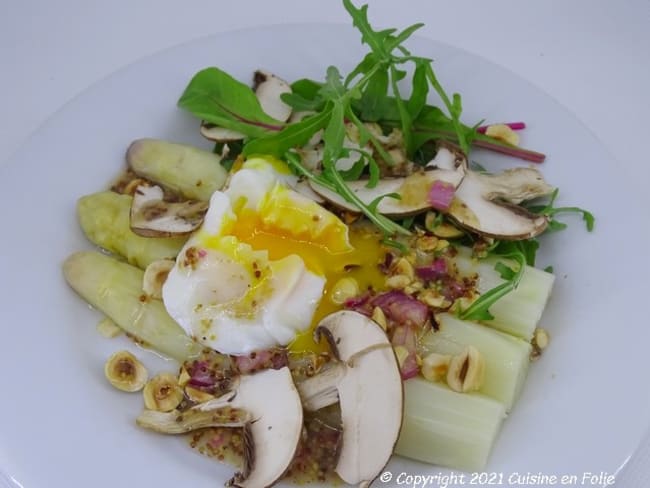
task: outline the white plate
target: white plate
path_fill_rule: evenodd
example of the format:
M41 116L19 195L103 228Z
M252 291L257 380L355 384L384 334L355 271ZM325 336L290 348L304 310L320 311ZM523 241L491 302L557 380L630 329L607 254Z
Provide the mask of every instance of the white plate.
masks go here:
M364 52L357 33L347 26L304 25L260 28L219 35L175 48L132 65L86 91L47 122L0 173L2 196L2 333L0 340L0 469L25 488L95 486L215 487L230 476L232 469L199 456L178 439L142 432L133 422L141 407L141 396L118 393L104 382L102 370L106 356L127 344L126 339L104 340L94 331L98 316L66 287L59 268L68 253L89 247L76 223L74 206L78 196L101 189L120 169L127 144L136 137L153 136L209 147L198 135L197 121L174 105L193 73L214 64L247 81L255 68L265 67L291 80L305 76L321 78L328 63L348 71ZM509 72L469 54L429 40L415 39L409 44L414 52L434 58L443 85L464 95L465 120L525 120L529 127L522 135L522 144L549 154L543 168L548 180L562 187L560 203L580 205L593 211L598 219L595 233L586 233L578 218L570 216L571 229L545 239L539 263L553 265L559 279L542 324L553 334L551 348L533 367L521 400L507 420L486 471L510 473L574 474L616 472L634 451L650 416L645 359L650 335L644 311L648 288L647 232L642 237L633 222L647 219L624 176L603 148L579 122L543 92ZM389 467L394 473L424 474L441 472L435 467L394 459ZM474 156L487 165L513 161L479 153ZM147 365L158 360L146 354Z

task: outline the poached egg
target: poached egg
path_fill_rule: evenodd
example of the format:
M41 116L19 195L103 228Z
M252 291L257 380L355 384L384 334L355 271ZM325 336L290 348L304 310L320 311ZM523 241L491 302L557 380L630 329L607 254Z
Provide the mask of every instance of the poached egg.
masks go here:
M297 180L283 162L268 158L254 158L247 161L232 175L227 188L212 195L209 208L202 225L190 238L181 251L163 287L163 300L169 314L199 343L223 353L237 355L281 345L295 344L298 349L317 349L308 331L316 320L337 308L326 298L328 290L337 278L360 272L365 263L374 269L379 259L379 251L369 252L371 245L352 245L348 227L336 216L309 198L292 189Z

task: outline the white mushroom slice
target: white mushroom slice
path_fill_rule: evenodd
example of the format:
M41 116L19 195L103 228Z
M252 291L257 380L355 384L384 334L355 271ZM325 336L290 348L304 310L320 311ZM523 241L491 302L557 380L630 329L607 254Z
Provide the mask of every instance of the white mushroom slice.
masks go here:
M338 392L338 385L345 373L347 367L344 363L334 362L324 369L316 376L302 382L297 385L302 402L303 408L308 411L316 411L327 406L335 404L339 401Z
M320 204L325 203L325 199L320 195L313 190L308 181L304 180L299 180L294 184L290 184L291 188L302 195Z
M222 143L239 141L244 139L245 135L239 132L221 127L208 122L202 121L200 129L200 133L206 138L212 141Z
M529 167L520 167L506 170L501 173L495 175L485 174L477 174L478 177L489 190L485 197L491 200L501 200L516 204L532 199L551 194L555 189L546 183L542 175L537 169Z
M146 410L137 418L137 424L144 428L167 434L182 434L196 429L213 426L230 427L244 427L244 466L241 472L236 473L226 485L244 488L266 488L278 481L286 471L296 452L303 428L303 409L288 366L277 370L269 369L250 375L241 375L235 389L227 394L198 405L184 412L175 411L167 413Z
M382 199L376 209L381 213L390 216L406 216L416 214L431 208L428 196L429 189L435 181L441 181L457 187L463 179L464 171L441 169L423 170L406 177L394 178L387 178L380 180L374 188L367 188L367 180L352 181L347 183L348 187L358 196L363 203L369 204L380 196L395 193L400 195L400 199L387 197ZM339 207L352 212L360 212L356 206L348 202L340 195L317 183L310 180L310 184L315 191L331 203Z
M323 155L324 150L322 145L316 145L318 146L304 148L300 149L296 149L296 151L300 157L302 165L308 169L315 171L317 170L320 171Z
M135 190L130 213L130 228L136 234L147 237L162 237L190 233L200 226L208 207L208 202L198 201L189 201L174 203L164 201L164 193L161 187L140 185Z
M366 316L352 311L341 311L330 315L321 321L316 330L316 337L325 336L335 356L340 362L338 368L323 376L318 375L300 384L301 393L310 397L312 406L325 403L323 399L332 401L331 388L336 385L341 410L342 428L342 443L336 469L337 474L347 483L366 486L376 478L390 459L401 428L403 409L403 393L399 367L389 340L381 327ZM317 390L318 380L321 387L320 400Z
M245 464L248 468L237 474L230 480L229 485L245 488L262 488L271 486L285 473L296 452L302 431L303 423L303 411L301 402L288 367L276 370L264 370L256 374L241 376L239 386L230 406L238 408L248 411L254 420L249 424L250 436L246 439L249 444L245 446Z
M459 170L463 172L467 171L467 159L460 149L448 143L442 142L438 142L438 146L436 156L424 166L427 168L434 168L448 170L452 171Z
M400 195L399 199L387 197L382 199L377 207L378 212L388 216L402 217L416 214L431 208L428 192L435 181L439 181L452 185L456 188L460 185L467 171L467 161L463 153L456 147L450 144L442 142L439 146L435 158L425 165L424 169L404 177L384 178L373 188L367 188L367 180L360 180L348 182L348 186L360 199L364 204L369 204L381 196L393 193ZM331 203L350 212L359 212L358 208L347 201L340 195L310 180L310 184L315 191Z
M516 168L494 175L482 174L474 172L468 172L462 183L457 189L448 211L449 216L462 226L477 233L490 237L514 240L532 238L542 233L548 225L548 217L534 214L515 204L526 200L546 195L554 190L543 179L540 173L532 168Z
M257 97L264 112L268 115L279 121L286 122L290 117L292 112L292 108L281 100L281 94L292 92L290 85L285 81L270 72L259 70L254 74L255 92Z

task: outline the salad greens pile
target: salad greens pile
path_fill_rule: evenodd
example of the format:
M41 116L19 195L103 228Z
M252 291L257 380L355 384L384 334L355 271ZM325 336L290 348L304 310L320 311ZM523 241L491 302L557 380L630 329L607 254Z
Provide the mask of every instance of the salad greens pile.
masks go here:
M414 24L401 31L394 29L375 30L368 21L368 5L358 8L349 0L342 0L369 51L357 66L344 76L335 66L328 67L323 82L303 78L291 84L292 93L282 94L282 100L294 110L311 114L296 122L282 122L265 114L252 88L214 66L198 72L190 82L179 100L178 105L206 122L241 133L246 137L240 153L244 156L271 155L285 160L295 173L312 180L341 196L354 205L383 232L387 244L400 248L401 244L393 238L410 235L414 219L410 217L399 223L378 212L377 207L383 198L400 198L398 194L384 194L370 203L363 203L345 182L365 176L368 188L374 188L380 180L380 166L376 158L390 167L394 160L364 123L376 122L385 130L401 129L406 156L413 162L423 165L430 160L436 139L456 143L467 156L472 146L487 148L533 162L542 162L545 156L490 137L478 129L483 120L469 127L461 122L462 100L458 93L448 94L437 79L431 59L413 55L404 44L423 24ZM514 261L514 269L500 262L496 269L506 282L484 294L459 315L464 319L490 320L489 306L517 287L526 265L534 265L539 242L536 238L519 241L493 241L487 252ZM577 207L553 207L557 194L557 189L546 203L529 206L528 211L551 218L546 232L564 229L567 225L554 219L558 213L575 212L581 213L589 232L594 228L593 214ZM321 171L316 172L302 164L301 157L296 151L322 129L324 146ZM366 150L345 148L346 125L351 123L358 129L360 148L370 144L377 156ZM336 163L340 158L349 157L353 150L360 157L350 170L337 170ZM441 99L444 110L427 102L432 90ZM410 85L410 94L406 97L399 86Z

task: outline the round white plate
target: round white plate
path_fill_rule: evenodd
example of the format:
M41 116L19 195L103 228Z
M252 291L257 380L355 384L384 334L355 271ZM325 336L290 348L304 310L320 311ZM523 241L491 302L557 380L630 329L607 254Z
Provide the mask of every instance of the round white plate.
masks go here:
M99 316L66 287L59 268L64 258L75 250L89 248L74 218L77 197L103 188L121 169L126 148L132 139L149 136L210 147L198 134L197 121L176 107L176 101L192 75L204 66L217 65L242 80L249 80L254 69L264 67L292 81L303 76L322 78L329 63L348 71L365 51L352 27L333 25L270 26L220 35L177 47L132 65L84 92L45 124L11 162L0 170L2 239L1 268L2 333L0 340L0 470L24 488L141 486L211 488L228 479L233 470L194 453L182 440L141 431L133 422L141 408L141 396L118 393L103 378L103 363L110 353L129 344L127 339L103 340L94 329ZM562 188L559 204L585 206L597 215L597 230L588 234L577 216L567 216L572 226L567 231L544 238L539 265L553 265L559 278L542 325L552 332L551 348L534 364L520 402L506 422L486 469L490 472L515 473L574 474L616 472L634 451L650 416L650 400L644 375L646 351L650 336L646 316L648 260L643 258L649 239L635 223L646 221L645 211L634 197L634 185L584 126L540 90L503 69L467 53L429 40L415 39L410 43L413 52L436 59L435 67L444 86L463 95L466 122L525 120L529 126L522 135L522 145L548 153L542 168L548 180ZM439 468L394 458L389 467L394 473L424 474L441 472ZM490 168L519 162L477 152L473 157ZM151 354L139 353L151 367L160 361Z

